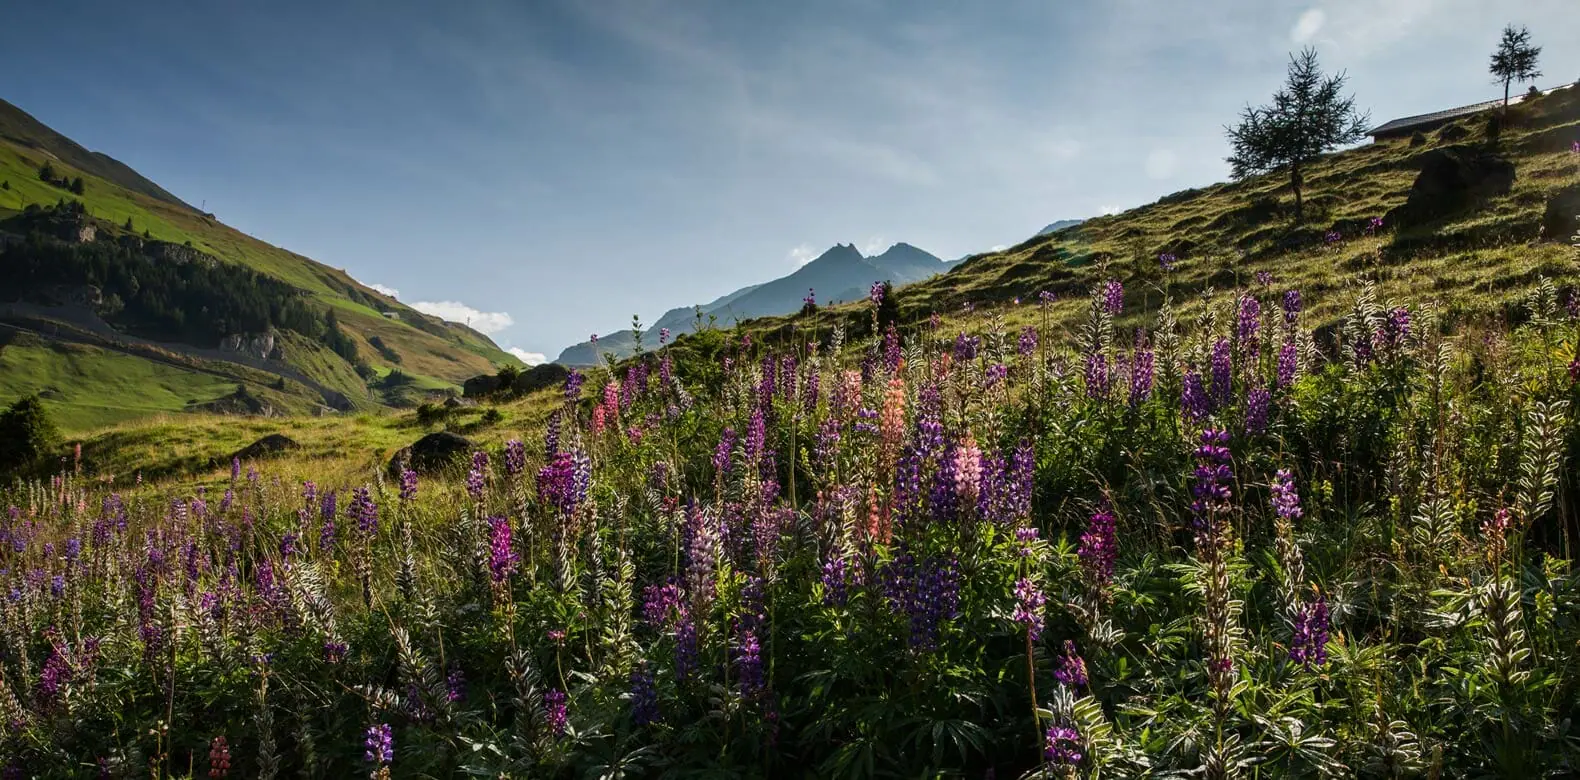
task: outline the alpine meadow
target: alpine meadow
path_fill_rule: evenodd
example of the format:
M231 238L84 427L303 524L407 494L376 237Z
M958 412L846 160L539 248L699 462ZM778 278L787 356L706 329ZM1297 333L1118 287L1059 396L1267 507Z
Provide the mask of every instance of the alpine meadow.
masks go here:
M794 273L644 326L570 347L595 365L526 364L475 319L464 322L246 234L0 101L0 677L0 768L5 778L1482 778L1556 778L1580 775L1580 84L1523 90L1566 39L1509 26L1481 86L1498 100L1390 121L1369 116L1314 47L1289 54L1283 85L1222 127L1229 180L1046 230L1017 244L947 261L904 243L881 255L841 244ZM798 280L905 267L829 304Z

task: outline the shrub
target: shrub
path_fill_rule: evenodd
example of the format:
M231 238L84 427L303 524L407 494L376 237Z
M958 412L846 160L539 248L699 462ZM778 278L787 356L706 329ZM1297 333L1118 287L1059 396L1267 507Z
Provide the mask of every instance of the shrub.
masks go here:
M22 472L40 464L59 441L59 434L38 396L32 395L19 399L0 415L0 473Z

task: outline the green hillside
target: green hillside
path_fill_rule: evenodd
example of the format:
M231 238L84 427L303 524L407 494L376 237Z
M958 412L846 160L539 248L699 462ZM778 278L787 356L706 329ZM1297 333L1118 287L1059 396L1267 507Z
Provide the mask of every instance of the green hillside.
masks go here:
M446 390L501 363L520 364L481 333L415 311L360 284L344 272L248 236L195 209L111 158L83 149L12 106L0 100L0 221L32 208L79 201L103 238L134 238L185 246L285 283L299 291L314 311L332 311L355 350L356 359L372 369L359 378L351 360L295 338L275 377L264 377L257 390L285 381L286 408L305 409L324 402L324 389L346 396L352 408L371 408L376 401L364 382L397 368L426 388ZM69 430L84 430L104 421L138 415L143 407L79 392L50 399L49 403ZM15 395L43 391L67 376L53 375L47 383L39 371L10 376L0 387L0 403L9 402ZM45 355L26 354L42 347L14 342L4 348L12 362L55 366L55 372L76 370ZM187 401L203 403L220 396L207 374L186 372L182 381L195 391ZM132 378L119 383L125 397L157 389ZM100 338L91 346L115 352L123 346ZM155 369L125 372L128 377L153 376ZM39 171L48 165L53 181L43 181ZM83 192L76 193L71 183L80 178ZM187 344L202 351L215 344ZM167 365L156 372L185 371ZM160 410L178 410L166 400ZM181 352L181 343L162 345ZM141 357L125 353L126 360L141 361Z

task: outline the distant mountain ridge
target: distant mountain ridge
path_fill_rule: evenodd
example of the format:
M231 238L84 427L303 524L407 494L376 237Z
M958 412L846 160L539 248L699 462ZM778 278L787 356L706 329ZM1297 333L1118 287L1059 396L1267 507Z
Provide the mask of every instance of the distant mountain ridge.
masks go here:
M1085 219L1065 219L1056 221L1046 226L1035 235L1038 236L1045 236L1083 223Z
M954 265L910 244L900 242L874 257L866 257L852 244L837 244L790 274L768 282L742 288L706 304L671 309L643 331L641 337L644 348L657 346L660 329L668 329L672 336L693 331L699 309L705 322L711 315L722 326L751 318L790 314L800 309L809 290L813 292L819 305L856 300L868 296L872 282L889 281L897 287L924 280L948 270ZM635 351L635 339L628 327L600 337L595 346L590 340L564 349L554 362L574 366L594 365L604 353L624 358Z

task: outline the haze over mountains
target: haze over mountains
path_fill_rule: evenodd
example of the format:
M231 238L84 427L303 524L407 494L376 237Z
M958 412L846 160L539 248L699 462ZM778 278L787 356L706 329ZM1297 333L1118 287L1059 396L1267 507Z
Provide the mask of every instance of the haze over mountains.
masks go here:
M758 285L747 286L704 304L672 308L642 332L643 348L656 347L661 329L668 329L672 336L693 331L699 308L705 323L711 316L721 326L756 317L784 315L800 310L810 288L819 305L850 301L867 296L874 281L889 281L896 287L926 279L949 270L959 261L946 261L902 241L876 256L866 257L852 244L837 244L789 275ZM601 353L622 357L634 352L635 342L628 323L601 333L596 346L589 340L564 349L555 362L575 366L596 364Z

